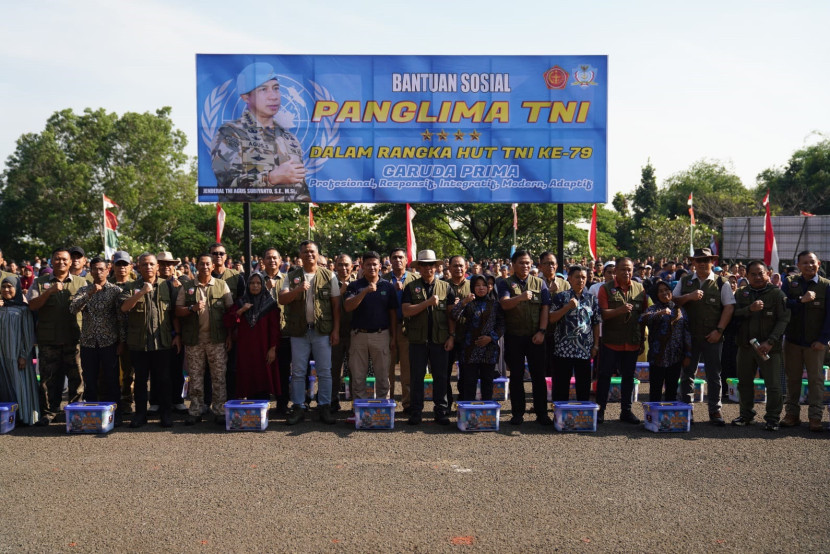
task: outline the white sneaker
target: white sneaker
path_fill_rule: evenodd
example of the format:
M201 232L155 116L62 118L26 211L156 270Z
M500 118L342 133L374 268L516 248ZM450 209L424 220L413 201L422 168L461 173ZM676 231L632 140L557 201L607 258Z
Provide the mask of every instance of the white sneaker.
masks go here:
M159 405L152 405L152 403L149 407L148 412L154 413L159 411Z

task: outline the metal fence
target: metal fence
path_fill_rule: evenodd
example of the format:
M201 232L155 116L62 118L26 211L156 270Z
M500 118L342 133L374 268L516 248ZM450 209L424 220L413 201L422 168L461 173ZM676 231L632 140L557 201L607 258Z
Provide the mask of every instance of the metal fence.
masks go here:
M806 250L811 250L823 261L830 261L830 216L778 216L771 218L777 244L779 257L782 263L791 263L797 253ZM723 241L721 257L728 260L762 259L764 252L764 216L758 217L733 217L724 219L723 230Z

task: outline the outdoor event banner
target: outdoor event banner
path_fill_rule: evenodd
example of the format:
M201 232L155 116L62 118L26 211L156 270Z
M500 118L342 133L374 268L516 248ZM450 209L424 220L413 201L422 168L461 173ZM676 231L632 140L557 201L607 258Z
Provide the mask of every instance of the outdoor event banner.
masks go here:
M594 203L607 201L607 56L347 56L325 55L224 55L200 54L196 57L199 134L198 155L199 201L226 201L470 203Z

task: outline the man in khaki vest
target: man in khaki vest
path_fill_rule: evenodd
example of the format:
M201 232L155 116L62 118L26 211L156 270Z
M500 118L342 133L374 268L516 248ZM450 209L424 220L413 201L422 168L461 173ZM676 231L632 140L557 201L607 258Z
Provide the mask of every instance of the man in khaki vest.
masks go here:
M285 311L280 308L280 323L282 335L277 353L277 359L281 392L280 397L276 399L276 414L286 414L290 398L289 380L292 354L291 347L291 338L285 331ZM277 248L268 248L264 253L261 260L266 289L278 302L278 296L287 275L279 270L283 261Z
M285 307L286 326L284 330L291 338L292 359L291 388L292 407L285 424L295 425L304 419L305 404L306 380L310 355L314 356L318 387L317 400L320 420L327 424L335 423L330 404L332 392L331 369L331 346L339 343L340 307L340 290L337 278L331 271L318 265L319 246L316 242L309 240L301 242L299 249L302 267L288 273L278 297L279 303Z
M134 370L131 363L129 349L124 348L119 355L119 379L121 395L118 405L118 409L122 416L132 412L133 394L132 388L134 376ZM133 279L132 261L128 252L124 251L117 251L113 254L112 263L112 274L110 281L121 288L122 292L126 289Z
M27 297L30 310L38 314L36 336L39 349L39 361L38 368L41 378L39 394L42 416L37 425L46 426L60 414L60 410L64 380L68 377L69 393L69 403L79 401L83 392L79 342L80 336L79 315L70 314L70 298L88 283L85 279L70 274L70 254L67 249L59 248L52 252L51 261L53 273L38 277L30 287Z
M629 258L625 257L617 260L615 268L615 278L613 282L603 284L600 288L597 297L602 317L602 332L598 371L596 400L600 408L597 418L599 423L603 423L612 374L618 370L621 377L621 409L620 420L628 423L639 424L640 420L631 410L637 356L644 350L644 339L639 322L640 315L645 312L649 304L649 300L641 284L632 280L633 272L633 261Z
M708 247L694 250L693 260L695 271L693 275L684 275L673 290L674 301L686 310L692 335L691 363L681 369L681 401L691 404L695 373L701 357L704 361L706 373L708 405L710 421L713 425L722 426L726 424L721 411L722 405L721 357L723 344L723 332L731 319L735 309L735 298L728 280L718 277L712 270L716 257Z
M232 306L233 302L230 290L226 282L212 277L213 263L210 255L201 255L197 261L197 280L187 284L176 298L176 315L181 319L182 337L184 343L189 377L189 396L191 403L185 425L192 425L200 421L204 402L204 382L205 366L209 365L213 397L211 408L217 425L225 425L224 404L227 399L227 392L225 380L227 359L227 353L231 345L231 337L227 334L223 321L226 310Z
M549 292L543 279L530 275L532 260L531 253L524 249L515 251L511 259L514 274L498 283L497 296L505 314L506 327L504 360L510 372L511 425L518 425L522 424L526 406L524 384L524 368L526 359L532 382L533 405L537 423L544 425L551 425L552 421L548 414L547 393L545 378L545 351L544 342L548 324L551 300Z
M446 281L452 294L456 302L472 295L470 284L466 274L468 264L466 259L460 255L454 255L449 260L450 279ZM454 345L448 356L448 365L446 387L447 393L448 408L451 413L452 409L453 397L451 385L453 367L456 361L459 361L459 368L457 386L460 397L463 384L461 377L462 368L460 362L462 355L462 341L458 340ZM455 323L455 331L459 337L463 337L464 331L464 321ZM439 275L438 270L435 275ZM435 390L435 383L433 390Z
M403 413L408 414L410 410L410 381L409 342L403 331L403 325L397 325L396 329L395 346L391 351L391 358L389 371L390 381L390 398L394 399L395 379L395 365L400 363L401 399L401 403L403 407ZM395 248L390 254L391 271L385 274L382 278L392 283L395 287L398 303L398 321L403 322L403 315L400 307L403 292L406 286L420 276L414 271L407 271L407 255L405 250L401 248Z
M809 429L814 432L822 432L823 399L824 381L823 362L830 339L830 280L819 276L818 271L821 263L816 254L810 251L798 253L797 264L800 274L785 279L782 289L787 298L787 305L792 314L786 333L786 342L784 348L784 363L786 371L787 385L785 416L781 423L783 427L800 426L800 411L799 400L803 368L807 370L808 388L808 407Z
M352 312L346 312L342 301L341 303L340 328L340 340L338 344L332 346L332 396L331 409L333 413L340 410L339 395L342 379L344 363L350 347ZM353 261L348 254L339 254L334 261L335 272L340 286L340 295L343 299L348 286L355 279L352 274Z
M159 384L160 424L163 428L173 426L170 384L170 348L181 349L181 337L174 335L173 322L175 315L175 308L170 289L164 281L158 277L158 263L156 257L149 253L143 253L138 257L139 278L124 287L120 297L121 303L121 311L127 314L127 345L135 372L134 390L136 407L130 428L142 427L147 421L148 396L147 391L148 379L152 373L153 382Z
M409 342L409 351L411 374L411 413L407 423L411 425L421 424L424 401L424 380L428 362L432 369L434 413L436 423L447 426L450 422L449 415L451 397L446 394L448 378L448 353L454 348L454 339L455 323L450 316L450 311L455 301L455 297L448 283L436 278L437 262L433 250L423 250L418 253L417 261L421 277L408 284L402 295L402 312L405 319L406 332Z
M754 382L756 374L759 370L766 389L765 431L778 431L779 419L782 407L781 369L782 365L782 338L792 315L786 306L786 298L783 292L769 281L769 275L763 262L755 260L747 265L749 284L735 291L736 303L733 317L739 325L736 340L738 346L737 361L738 389L740 397L740 416L731 421L734 426L746 426L752 423L756 414L754 407Z

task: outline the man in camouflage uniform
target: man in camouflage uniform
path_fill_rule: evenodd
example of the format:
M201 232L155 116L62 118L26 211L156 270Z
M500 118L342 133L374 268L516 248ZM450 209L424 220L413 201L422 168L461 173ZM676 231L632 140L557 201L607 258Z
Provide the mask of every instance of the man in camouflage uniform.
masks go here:
M296 136L279 124L275 117L281 106L280 86L271 64L256 62L245 67L237 77L237 91L248 106L239 119L225 123L218 130L211 148L212 167L217 179L217 186L225 189L224 194L218 194L225 201L249 201L253 200L299 202L306 202L311 200L305 179L306 171L303 164L302 148Z

